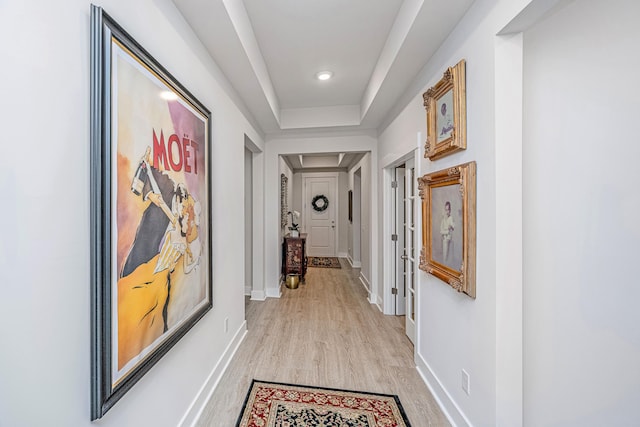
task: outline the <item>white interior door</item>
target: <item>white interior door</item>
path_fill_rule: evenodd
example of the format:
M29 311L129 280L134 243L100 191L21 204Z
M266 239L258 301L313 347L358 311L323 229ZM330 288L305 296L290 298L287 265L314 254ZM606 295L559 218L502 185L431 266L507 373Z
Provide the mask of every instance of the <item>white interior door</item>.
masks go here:
M405 296L405 327L406 333L411 342L415 344L416 326L415 303L416 289L415 291L416 279L416 271L419 260L419 253L416 249L416 212L421 203L417 191L417 179L415 171L415 162L413 158L405 163L405 196L404 200L406 216L405 223L405 237L404 241L405 249L405 283L406 287Z
M307 233L306 250L308 256L336 256L336 223L337 197L337 175L329 176L324 176L304 177L304 199L305 229Z
M406 307L405 304L405 270L406 266L405 241L405 190L405 167L403 165L395 168L394 177L392 184L392 190L394 202L394 227L393 236L394 262L394 283L392 288L395 304L395 315L404 315Z

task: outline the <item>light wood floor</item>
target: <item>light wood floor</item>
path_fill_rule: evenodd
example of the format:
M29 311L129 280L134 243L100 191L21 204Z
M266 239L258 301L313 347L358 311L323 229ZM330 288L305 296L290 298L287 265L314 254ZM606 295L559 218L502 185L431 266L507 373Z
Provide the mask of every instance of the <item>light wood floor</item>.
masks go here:
M350 268L345 259L341 259L342 269L309 268L305 283L294 289L283 288L283 297L260 302L247 300L246 313L248 333L206 407L198 425L202 427L234 427L252 379L392 394L398 395L412 426L450 426L415 368L413 360L413 346L404 333L404 317L385 316L374 306L368 303L365 290L357 279L360 270Z

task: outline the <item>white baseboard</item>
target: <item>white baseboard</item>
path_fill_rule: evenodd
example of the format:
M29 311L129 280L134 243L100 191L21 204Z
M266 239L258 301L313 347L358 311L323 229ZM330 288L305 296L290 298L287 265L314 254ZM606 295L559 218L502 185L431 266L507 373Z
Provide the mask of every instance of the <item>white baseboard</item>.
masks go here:
M373 305L376 305L375 296L373 294L369 293L368 298L369 303Z
M282 283L278 283L280 284L275 288L267 288L266 291L266 297L269 298L280 298L282 294Z
M266 300L266 295L264 291L262 290L258 290L260 291L251 291L251 300L263 301Z
M362 271L361 271L358 278L361 283L367 292L368 294L368 300L371 304L375 304L375 297L371 292L371 287L369 282L365 276L363 275Z
M245 286L245 290L244 294L245 296L249 296L252 295L252 290L251 286Z
M348 256L347 252L338 252L337 257L342 258L347 258Z
M376 305L381 312L383 312L382 307L382 300L378 295L374 295L371 291L371 287L369 282L366 278L361 271L358 278L361 283L366 290L368 294L368 300L370 304Z
M370 285L368 281L364 275L360 272L358 279L367 291L370 295L371 294L370 287Z
M246 336L247 332L246 321L244 321L223 353L223 355L208 376L206 380L198 392L178 425L181 427L195 427L201 416L205 406L209 401L219 382L240 345Z
M416 353L417 370L446 417L453 427L472 427L471 423L441 383L428 364L420 354Z
M352 268L361 268L361 262L359 261L355 261L350 257L352 256L347 256L347 259L349 263Z

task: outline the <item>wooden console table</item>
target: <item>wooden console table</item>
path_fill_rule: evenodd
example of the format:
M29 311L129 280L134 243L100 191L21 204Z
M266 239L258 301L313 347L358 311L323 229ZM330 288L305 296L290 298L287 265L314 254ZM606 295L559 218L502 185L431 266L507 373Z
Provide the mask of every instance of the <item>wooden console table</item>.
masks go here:
M287 274L299 274L301 281L304 281L307 267L307 259L305 251L305 246L307 234L303 233L298 237L292 237L289 235L285 235L282 247L282 273L286 281Z

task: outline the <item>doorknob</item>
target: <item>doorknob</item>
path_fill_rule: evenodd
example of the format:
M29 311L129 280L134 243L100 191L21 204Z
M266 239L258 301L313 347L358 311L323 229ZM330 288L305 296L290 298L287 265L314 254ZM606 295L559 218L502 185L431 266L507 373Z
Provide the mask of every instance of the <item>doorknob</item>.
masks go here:
M401 258L403 260L408 260L408 256L406 255L402 255Z

